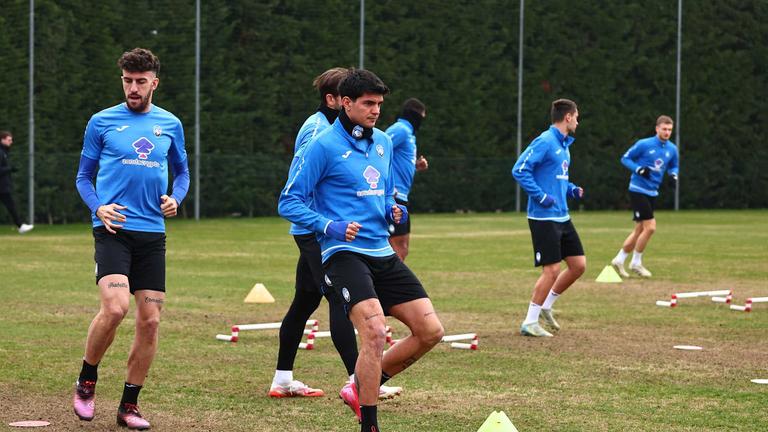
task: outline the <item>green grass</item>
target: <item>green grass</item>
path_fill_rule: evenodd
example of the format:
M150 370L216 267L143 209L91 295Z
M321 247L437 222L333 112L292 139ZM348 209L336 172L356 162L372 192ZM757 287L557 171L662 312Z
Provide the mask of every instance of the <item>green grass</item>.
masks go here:
M632 228L629 212L576 212L573 219L586 249L588 272L556 305L563 330L554 339L542 340L517 336L536 277L526 217L515 214L416 215L408 263L429 291L448 334L475 332L480 334L480 351L453 350L442 344L391 383L405 387L403 396L380 404L380 424L385 431L476 431L491 411L503 409L520 431L661 431L768 430L768 387L750 383L751 378L768 378L768 305L757 305L751 314L732 311L707 299L681 300L678 309L658 308L653 302L680 291L734 289L734 302L743 304L746 297L768 295L768 211L659 212L657 231L643 261L655 276L650 280L631 279L621 284L596 284L594 280ZM162 319L160 349L141 396L141 405L156 430L282 431L348 431L358 429L351 412L335 397L346 375L329 339L320 339L314 352L299 351L295 371L296 378L326 390L327 396L316 400L271 400L266 396L276 360L277 331L243 332L237 345L216 341L213 335L227 332L231 324L280 321L292 298L297 250L283 221L274 217L242 220L171 221L168 226L167 299ZM40 226L28 235L0 232L0 301L3 306L0 323L0 421L41 418L51 421L55 430L113 430L115 406L120 394L135 321L130 312L100 367L96 419L83 427L70 411L71 388L79 370L87 327L98 308L90 230L87 225ZM244 298L256 281L264 283L277 300L273 305L243 304ZM704 352L684 352L671 349L676 344L702 345ZM316 314L324 331L329 327L325 303ZM395 337L404 335L403 326L396 323Z

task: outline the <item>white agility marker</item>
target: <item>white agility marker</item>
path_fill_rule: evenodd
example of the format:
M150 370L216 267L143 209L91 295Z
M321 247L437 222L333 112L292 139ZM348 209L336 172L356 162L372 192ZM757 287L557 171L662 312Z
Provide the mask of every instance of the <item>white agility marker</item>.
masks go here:
M466 333L468 334L448 335L444 336L441 341L444 342L452 342L464 340L469 340L477 338L477 334L475 333Z
M658 306L665 307L673 307L676 305L672 303L673 302L659 300L654 303Z
M238 341L240 331L260 330L279 329L282 323L280 321L275 323L242 324L235 325L231 327L231 334L227 339L227 335L217 334L216 339L218 340L234 342ZM318 320L311 319L306 322L305 326L310 326L310 329L305 329L304 334L309 334L318 330L319 326Z
M475 336L470 343L451 342L451 347L454 348L459 349L478 350L478 344L479 340L478 340L477 336Z
M752 379L751 382L758 384L768 384L768 379Z
M690 292L678 293L673 294L678 299L686 298L705 297L723 296L727 296L732 294L732 290L717 290L713 291Z
M751 310L751 304L748 304L744 306L736 305L730 305L730 310L741 311L746 312L750 312Z
M217 340L232 342L237 342L238 338L238 336L237 335L233 335L217 334L216 337Z
M699 346L685 345L676 345L672 347L679 350L698 351L699 351L703 349L703 348Z
M751 298L748 298L747 301L754 303L768 303L768 297L755 297Z

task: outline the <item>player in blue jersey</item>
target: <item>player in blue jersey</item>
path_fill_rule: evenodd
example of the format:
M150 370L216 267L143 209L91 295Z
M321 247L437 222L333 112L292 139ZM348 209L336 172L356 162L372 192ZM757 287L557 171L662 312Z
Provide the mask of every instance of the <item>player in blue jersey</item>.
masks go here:
M189 174L182 123L174 115L152 103L153 92L158 88L160 62L150 50L136 48L123 54L118 61L126 102L104 110L92 116L87 125L76 183L77 189L92 214L95 245L96 279L100 295L100 310L89 326L81 372L77 381L73 401L75 413L82 420L90 421L94 416L94 393L98 375L97 367L114 339L118 326L128 312L131 294L136 303L135 336L128 359L127 374L117 416L117 423L130 429L149 430L150 424L138 411L138 396L157 350L159 321L165 297L165 218L174 216L189 187ZM169 172L172 168L174 177L171 196L167 194ZM95 189L91 179L98 166Z
M674 188L676 187L678 175L678 153L676 145L669 140L674 126L672 118L662 114L656 121L655 136L639 140L625 153L621 159L622 164L632 172L628 188L633 211L634 229L625 240L620 250L610 263L623 278L629 276L624 267L624 263L629 253L634 252L629 269L645 279L651 277L652 273L643 266L642 261L643 254L651 237L656 230L656 221L654 216L655 200L658 195L658 190L666 171Z
M392 170L392 142L384 132L374 128L384 97L390 91L375 74L366 70L351 70L338 86L343 107L337 120L313 140L306 148L280 196L279 211L283 217L318 234L327 285L342 298L349 317L360 334L360 350L355 371L355 382L342 389L341 396L361 420L361 431L378 432L377 403L379 386L417 361L442 339L444 330L423 287L417 278L397 256L388 242L388 224L405 222L407 210L395 203ZM394 316L410 328L411 334L398 342L382 356L386 335L386 315ZM313 207L306 204L311 194L314 198Z
M393 170L396 193L395 201L399 204L408 207L409 203L409 196L415 172L428 169L428 162L424 155L417 157L416 134L420 127L422 121L426 116L426 107L423 102L415 98L409 98L404 102L396 122L385 131L392 141L393 145ZM411 225L411 217L406 222L391 227L392 232L389 242L401 260L405 260L409 251L409 236Z
M586 260L580 239L570 219L567 202L567 198L582 199L585 191L569 181L569 170L571 159L569 148L574 140L573 136L578 125L578 108L572 100L558 99L553 102L551 108L552 125L531 143L522 153L512 169L513 176L528 195L527 215L533 243L535 266L542 266L542 273L536 283L526 317L521 326L521 334L526 336L549 337L554 336L539 325L539 315L543 316L546 324L554 331L561 329L552 313L552 305L586 270ZM564 259L567 265L567 270L560 271L560 263Z

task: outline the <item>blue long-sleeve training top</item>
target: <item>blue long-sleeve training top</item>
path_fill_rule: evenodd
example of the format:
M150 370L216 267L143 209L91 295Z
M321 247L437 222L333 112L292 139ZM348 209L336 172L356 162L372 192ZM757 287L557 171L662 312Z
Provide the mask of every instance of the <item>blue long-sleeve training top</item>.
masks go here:
M307 145L280 196L278 208L280 215L291 222L311 230L318 234L323 263L336 252L349 251L376 257L391 256L394 252L388 241L388 222L386 218L387 211L394 203L394 185L391 172L392 144L388 136L379 129L374 129L371 139L356 139L344 130L338 119ZM362 225L355 239L351 242L336 240L325 234L328 226L333 221L354 221ZM307 198L314 194L314 208L307 205Z
M306 119L298 133L295 141L294 152L294 156L289 170L288 179L294 177L297 166L298 166L307 144L321 132L331 125L327 117L320 110ZM289 232L293 235L304 235L313 233L313 231L292 223ZM308 197L307 205L311 208L313 207L313 198L311 194Z
M513 176L528 196L527 214L529 219L562 222L570 220L569 212L566 198L578 187L569 181L569 168L571 160L569 149L575 138L569 136L564 136L555 126L551 127L536 138L530 144L522 153L512 169ZM549 207L545 207L540 204L547 194L555 200L554 204Z
M175 177L172 197L181 205L189 186L189 174L183 129L180 120L169 112L155 105L146 113L134 113L123 103L104 110L92 116L86 127L80 165L76 181L77 188L81 196L92 212L93 227L104 225L95 213L99 206L114 203L127 207L118 211L127 217L122 224L125 231L165 232L164 216L160 208L160 197L167 193L169 166L173 168ZM93 173L98 164L98 172L95 188L91 182Z
M409 121L399 117L398 120L385 131L392 141L393 145L393 165L394 183L396 190L396 197L401 200L407 202L409 193L411 189L416 169L417 152L416 139L413 127Z
M670 141L661 141L656 135L639 140L621 157L621 163L632 172L628 190L650 196L658 196L658 189L666 171L673 176L678 176L678 151L676 145ZM644 177L636 172L641 167L648 167L650 174L649 178Z

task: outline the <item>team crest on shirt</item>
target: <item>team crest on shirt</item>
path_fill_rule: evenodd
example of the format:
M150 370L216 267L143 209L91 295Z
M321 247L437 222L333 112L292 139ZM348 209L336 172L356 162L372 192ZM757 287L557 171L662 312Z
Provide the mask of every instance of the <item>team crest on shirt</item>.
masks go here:
M568 160L563 160L562 165L561 163L562 174L556 176L557 179L561 179L568 180L569 178L568 169L569 171L569 165Z
M377 154L381 157L385 156L384 155L384 149L382 145L378 144L376 147Z
M149 155L154 148L154 144L145 137L141 137L132 144L132 146L135 150L138 155L139 159L144 160L148 159Z
M158 137L162 135L162 130L160 126L158 125L154 125L153 127L153 131L154 135Z

